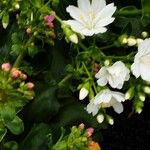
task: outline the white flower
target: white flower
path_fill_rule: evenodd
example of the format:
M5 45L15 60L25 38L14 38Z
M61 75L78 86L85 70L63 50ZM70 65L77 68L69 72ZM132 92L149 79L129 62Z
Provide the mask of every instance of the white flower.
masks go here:
M124 81L128 81L130 76L129 74L130 72L128 68L127 68L123 62L119 61L115 62L112 66L106 67L107 66L102 67L99 71L95 76L98 80L97 81L98 85L103 86L104 86L108 83L107 82L112 86L110 87L121 89L124 83Z
M91 36L94 34L103 33L107 31L107 29L105 26L113 22L115 18L111 16L115 13L116 7L115 8L114 3L108 4L107 6L105 0L92 0L92 2L89 1L91 0L78 0L78 7L72 6L73 5L68 6L66 10L70 15L73 19L74 20L63 21L66 23L71 26L72 30L83 35L87 36Z
M131 67L132 72L135 77L138 78L140 76L141 76L143 80L150 81L150 39L145 39L138 47L138 53L135 55L134 62Z
M91 112L94 117L98 112L100 107L98 106L100 105L96 105L92 102L94 101L92 99L91 102L88 104L86 109L89 114L90 114Z
M119 113L123 112L123 105L120 103L122 102L126 101L125 100L124 94L123 94L119 92L111 91L107 89L108 90L103 90L97 94L93 100L87 105L87 109L86 109L88 113L92 113L94 117L98 112L98 110L101 108L105 108L110 107L112 106L115 111L115 112Z
M81 88L80 92L79 93L79 100L82 100L86 98L89 92L86 88Z

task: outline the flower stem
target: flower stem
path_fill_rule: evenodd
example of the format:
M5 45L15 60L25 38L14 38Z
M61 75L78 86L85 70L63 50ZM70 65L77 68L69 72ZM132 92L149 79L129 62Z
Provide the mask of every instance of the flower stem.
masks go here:
M100 47L101 50L109 49L110 48L115 47L115 44L110 44L112 45L104 46L105 47Z
M69 74L59 82L58 85L60 87L64 85L64 83L72 77L72 74Z
M25 51L24 51L21 53L20 54L17 58L13 66L13 67L18 68L20 65L25 55Z

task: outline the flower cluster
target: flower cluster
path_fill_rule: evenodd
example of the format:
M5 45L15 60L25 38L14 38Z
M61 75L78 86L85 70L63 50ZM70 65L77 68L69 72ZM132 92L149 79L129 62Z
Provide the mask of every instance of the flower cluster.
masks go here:
M63 134L65 133L62 133L63 136L58 141L52 148L52 150L73 149L79 149L96 150L101 150L101 149L98 143L92 140L92 137L94 132L94 128L88 128L86 129L84 124L82 123L77 127L78 126L73 126L71 129L71 133L65 136Z

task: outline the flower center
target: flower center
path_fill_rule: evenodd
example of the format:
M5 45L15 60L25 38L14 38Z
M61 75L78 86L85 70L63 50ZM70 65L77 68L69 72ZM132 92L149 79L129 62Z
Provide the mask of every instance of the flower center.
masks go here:
M95 24L94 21L96 17L96 13L92 10L84 14L82 14L80 15L80 19L85 27L86 28L90 30L94 28Z

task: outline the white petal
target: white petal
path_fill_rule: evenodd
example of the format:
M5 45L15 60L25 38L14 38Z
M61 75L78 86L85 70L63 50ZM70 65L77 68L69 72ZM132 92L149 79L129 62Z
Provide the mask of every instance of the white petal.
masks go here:
M142 64L140 66L141 76L143 80L150 81L150 65L146 65Z
M117 101L120 102L124 102L125 100L125 95L124 94L119 92L114 92L113 90L112 94L113 98Z
M102 67L99 71L99 72L94 76L100 80L97 80L98 85L103 86L107 84L107 72L106 67Z
M80 23L78 21L72 20L67 20L69 21L65 21L63 22L71 26L72 30L76 32L81 33L81 32L84 28L84 26Z
M141 55L145 55L150 54L150 37L149 39L145 39L140 45L139 43L138 49L138 53Z
M109 16L109 17L104 18L99 20L96 24L96 28L105 26L113 22L115 18Z
M123 105L121 103L117 102L116 103L115 102L113 106L112 106L115 112L117 112L119 114L123 112Z
M106 1L104 0L92 0L92 9L96 12L98 12L102 10L106 5Z
M110 91L108 90L103 90L97 94L94 99L93 103L97 105L101 103L109 103L112 97L112 95Z
M101 77L101 78L97 80L98 85L101 86L105 86L107 83L107 78L105 77Z
M105 6L100 13L100 17L103 18L110 16L112 16L116 10L116 6L115 8L114 3L112 3L107 5L106 4L106 8Z
M107 31L107 28L103 27L97 27L95 28L94 29L94 34L103 33Z
M90 114L91 112L94 117L98 112L99 108L97 104L96 106L92 101L87 105L87 108L86 109L89 114Z
M93 29L89 29L85 28L81 30L80 33L86 36L90 36L94 35L94 30Z
M133 63L131 66L131 70L134 76L137 78L140 76L140 64L138 63Z
M67 12L69 13L71 17L79 21L81 21L81 17L80 19L81 14L83 14L83 12L78 8L74 6L68 6L66 9Z
M78 6L81 10L85 11L85 12L90 10L91 6L90 5L90 0L78 0Z

